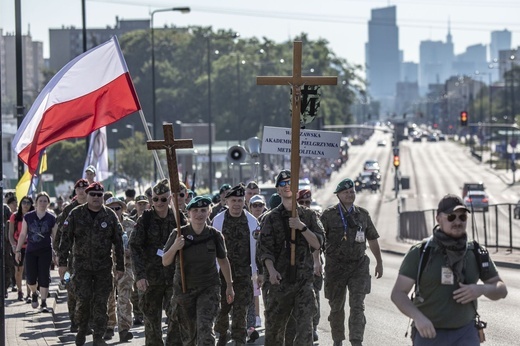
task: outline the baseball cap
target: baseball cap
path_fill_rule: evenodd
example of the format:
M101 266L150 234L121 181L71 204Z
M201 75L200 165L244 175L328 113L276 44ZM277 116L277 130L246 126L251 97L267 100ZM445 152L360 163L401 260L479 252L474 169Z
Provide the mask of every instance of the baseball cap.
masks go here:
M464 210L468 212L470 212L470 211L464 204L462 198L456 195L452 194L446 194L440 201L438 205L437 213L444 213L449 214L456 210Z

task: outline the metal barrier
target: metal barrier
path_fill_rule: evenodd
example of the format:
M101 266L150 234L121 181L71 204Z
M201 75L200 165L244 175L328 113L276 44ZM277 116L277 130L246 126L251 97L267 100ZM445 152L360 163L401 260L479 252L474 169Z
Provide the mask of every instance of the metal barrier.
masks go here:
M520 250L520 219L514 219L514 210L515 204L508 203L489 205L488 212L480 211L473 211L468 220L467 229L468 235L486 247L505 248L509 251ZM431 235L433 228L436 223L436 209L429 209L420 211L408 211L399 213L399 237L404 240L415 240L419 241Z

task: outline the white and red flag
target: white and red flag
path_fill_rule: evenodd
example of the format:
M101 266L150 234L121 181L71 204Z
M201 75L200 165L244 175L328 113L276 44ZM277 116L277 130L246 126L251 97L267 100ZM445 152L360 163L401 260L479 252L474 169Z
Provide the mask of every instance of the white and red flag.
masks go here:
M141 109L127 66L121 51L116 36L108 41L80 55L63 67L49 82L41 92L25 117L14 138L12 146L22 161L27 164L31 173L37 171L39 152L55 142L66 139L83 137L100 128L115 122L128 115Z

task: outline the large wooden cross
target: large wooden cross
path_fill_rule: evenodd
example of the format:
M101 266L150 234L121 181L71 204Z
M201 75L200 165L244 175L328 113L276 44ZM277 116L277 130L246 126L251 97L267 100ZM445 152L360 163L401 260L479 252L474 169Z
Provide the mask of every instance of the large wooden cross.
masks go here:
M337 85L337 77L331 76L302 76L301 66L302 64L302 41L295 41L293 49L293 76L257 76L257 85L287 85L291 86L292 90L291 152L291 180L292 202L292 218L297 216L296 208L297 204L296 200L299 186L300 157L299 153L300 149L300 129L301 101L301 88L305 85ZM291 229L291 266L295 267L295 229Z
M180 187L177 161L176 150L181 149L193 148L193 141L190 139L175 140L174 135L173 124L168 123L163 124L164 140L151 140L147 141L147 146L148 150L166 150L166 155L171 189L173 196L174 212L177 228L177 237L181 237L180 211L178 203L177 194L179 193ZM183 292L186 292L185 277L184 277L182 248L179 252L181 279Z

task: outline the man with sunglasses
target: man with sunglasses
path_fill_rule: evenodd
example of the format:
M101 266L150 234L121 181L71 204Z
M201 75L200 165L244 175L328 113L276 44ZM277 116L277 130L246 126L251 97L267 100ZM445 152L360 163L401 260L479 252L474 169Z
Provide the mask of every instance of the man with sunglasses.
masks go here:
M392 300L401 312L413 320L412 339L414 345L480 345L479 333L484 331L477 328L477 299L483 295L492 300L504 299L507 294L507 287L498 274L495 264L487 255L485 263L476 255L475 242L469 241L466 231L469 210L465 206L461 198L451 193L442 198L438 205L436 218L437 224L433 230L433 235L427 240L413 246L405 256L399 270L399 274L391 294ZM416 285L413 301L407 296L414 285ZM425 264L420 263L424 258L423 252L428 248L429 254ZM488 253L481 248L478 253Z
M324 297L329 300L330 312L328 319L330 323L332 338L335 346L341 346L345 337L345 305L348 291L348 299L350 311L348 320L349 338L351 345L358 346L362 344L366 322L364 301L371 288L370 260L366 253L367 243L376 260L375 275L377 279L383 276L383 267L381 253L378 241L379 235L367 210L354 204L356 197L354 182L347 178L340 181L334 192L339 202L323 211L321 218L325 232L325 260Z
M263 290L266 294L265 299L265 345L282 345L286 344L297 345L313 345L312 324L312 318L316 312L313 284L313 260L312 251L320 249L323 239L323 227L316 213L310 209L296 206L297 216L292 218L291 172L283 169L276 177L275 186L282 200L281 204L275 207L264 216L258 242L258 256L264 267L265 280ZM290 318L294 318L296 322L296 332L293 340L285 340L285 332L287 323ZM295 265L291 267L291 229L296 229L295 248Z
M226 204L226 200L225 198L228 192L232 187L229 184L225 183L220 187L219 192L220 199L217 205L216 203L211 209L211 212L209 216L209 220L212 221L215 216L224 211L227 210Z
M85 189L87 196L87 203L73 209L63 224L62 235L59 247L59 268L60 278L66 272L69 253L72 249L74 275L72 279L75 285L75 290L77 301L75 315L75 320L79 328L75 341L76 345L83 345L86 340L86 335L89 328L89 318L92 317L94 345L106 345L103 336L107 327L107 302L113 286L112 266L113 262L112 255L115 254L116 279L122 278L124 270L124 255L121 225L115 213L103 204L103 198L104 186L98 182L94 182Z
M174 265L162 266L163 249L171 232L177 228L174 211L170 204L172 198L169 181L165 179L155 185L152 189L152 205L150 209L144 211L142 215L138 220L129 242L133 264L134 276L139 293L140 307L144 317L145 333L145 345L163 345L161 322L163 307L169 320L167 336L164 345L179 345L180 338L177 324L172 322L169 315L170 309L170 301L173 294L173 285ZM181 221L181 226L187 223L183 213L180 213Z

